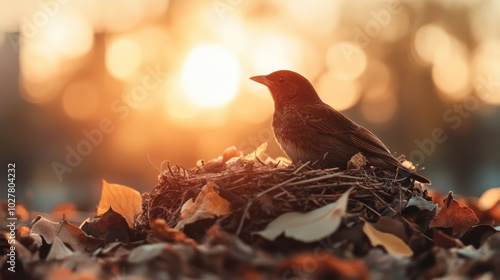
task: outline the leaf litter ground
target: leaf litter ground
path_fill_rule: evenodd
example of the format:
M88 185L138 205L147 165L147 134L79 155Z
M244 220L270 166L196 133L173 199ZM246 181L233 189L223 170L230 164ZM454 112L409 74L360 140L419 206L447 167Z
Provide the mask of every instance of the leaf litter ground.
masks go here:
M429 194L420 184L399 179L393 174L368 167L362 155L355 155L348 164L348 170L312 168L310 163L291 165L267 156L264 145L249 155L243 156L233 148L229 148L217 159L200 163L192 169L169 165L159 176L159 183L142 197L142 212L137 209L138 195L126 187L103 182L103 198L99 204L99 216L88 220L79 227L67 222L54 222L40 216L27 226L18 227L16 238L16 277L20 279L58 279L64 277L96 279L113 279L117 277L136 276L142 279L425 279L437 277L500 277L500 234L495 226L499 224L498 204L488 204L489 209L482 209L476 201L455 199L451 193L444 197L436 193ZM0 239L3 251L2 274L5 279L15 279L11 271L7 270L8 232L3 230Z

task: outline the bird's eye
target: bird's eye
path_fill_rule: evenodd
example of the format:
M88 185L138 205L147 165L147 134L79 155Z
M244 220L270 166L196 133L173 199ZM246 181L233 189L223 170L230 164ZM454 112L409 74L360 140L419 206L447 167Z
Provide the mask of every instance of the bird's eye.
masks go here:
M281 84L285 82L285 78L283 77L279 77L278 80L279 83Z

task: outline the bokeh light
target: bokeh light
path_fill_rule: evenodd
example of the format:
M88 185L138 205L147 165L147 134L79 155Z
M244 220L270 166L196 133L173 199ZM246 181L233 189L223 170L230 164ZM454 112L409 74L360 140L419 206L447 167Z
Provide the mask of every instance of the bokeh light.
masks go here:
M382 125L391 123L396 118L398 110L398 102L395 96L387 96L378 99L364 98L361 100L360 105L361 112L364 118L369 122L375 124Z
M326 60L327 58L327 65L331 72L331 74L340 79L352 80L356 79L365 71L367 63L367 59L366 55L364 51L358 47L350 43L343 42L341 43L337 43L331 46L328 50Z
M260 124L268 122L274 111L273 100L268 92L268 96L264 96L255 94L246 94L238 99L236 115L243 121L250 124ZM267 91L269 90L265 87L264 87ZM259 86L263 87L262 85Z
M283 10L290 18L290 23L295 25L297 27L306 30L315 34L324 36L332 32L336 27L339 17L339 9L340 1L334 1L312 0L307 1L297 0L282 0L278 2L279 10Z
M230 51L217 45L205 44L193 48L189 53L184 63L181 76L183 89L185 89L187 96L191 102L202 107L216 107L226 104L232 100L237 92L240 81L241 71L237 61Z
M164 86L165 95L164 102L164 110L166 119L173 119L178 122L182 122L183 124L187 124L192 123L194 118L198 115L199 111L196 105L191 102L183 92L180 77L174 76L167 80Z
M125 1L115 0L109 0L102 3L102 12L104 15L102 18L103 29L110 31L121 31L129 29L138 24L141 18L142 11L143 7L138 0Z
M433 81L440 91L441 95L445 100L456 101L461 100L469 94L470 87L469 64L463 56L453 54L447 59L446 63L437 64L432 67L432 73Z
M93 36L94 34L92 26L88 20L79 13L75 12L61 12L49 20L47 26L40 29L41 40L44 40L50 47L52 51L69 58L73 58L78 57L88 52L91 48L93 44Z
M384 63L380 61L371 61L368 65L365 72L361 78L361 82L364 88L364 92L363 99L372 100L377 100L391 98L395 98L395 90L398 85L398 81L394 77L394 75L389 67Z
M28 82L43 82L51 79L59 75L61 70L60 59L55 52L51 50L50 46L40 41L31 41L22 48L20 56L21 77Z
M99 96L97 91L92 85L89 81L76 81L71 84L64 90L62 98L62 103L65 114L69 117L78 120L83 120L92 117L96 112L98 107L99 101Z
M292 37L284 34L264 32L260 33L259 31L259 35L249 50L250 51L249 62L252 66L252 70L261 75L268 74L277 70L288 69L294 69L297 71L301 63L303 54L300 43Z
M471 13L470 20L471 18L471 29L472 33L477 41L482 41L492 38L490 37L498 36L498 28L500 25L500 17L498 16L500 11L500 1L483 1L475 3L478 5L474 9L470 9Z
M106 50L106 67L109 73L114 77L121 80L125 80L131 76L137 71L140 66L142 62L142 51L138 43L133 39L125 37L120 37L115 39L110 42Z
M500 39L490 39L483 42L475 49L472 64L476 73L475 80L476 88L480 87L476 93L481 100L489 104L500 105L500 94L498 94L498 89L495 89L495 85L490 84L498 83L500 75ZM479 94L483 92L487 94Z
M42 82L29 82L23 83L23 87L21 93L21 97L28 102L40 105L48 103L58 96L58 93L61 87L60 82L54 82L50 83Z
M328 104L334 108L339 111L343 111L348 109L355 105L359 100L361 96L359 85L357 81L347 80L338 78L337 73L330 71L321 75L316 86L318 93L324 102Z
M438 25L434 24L428 24L419 28L415 36L414 43L414 47L419 58L426 63L431 64L439 64L443 63L447 61L452 48L451 44L452 44L450 37L444 29Z

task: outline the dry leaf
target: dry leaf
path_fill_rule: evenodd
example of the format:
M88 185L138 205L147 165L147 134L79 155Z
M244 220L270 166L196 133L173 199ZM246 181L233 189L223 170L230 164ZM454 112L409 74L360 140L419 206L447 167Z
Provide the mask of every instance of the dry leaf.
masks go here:
M101 197L97 211L97 215L100 215L108 211L111 206L114 211L122 215L126 220L129 227L132 228L134 227L134 220L137 215L141 212L142 208L142 198L139 192L129 187L118 184L110 184L103 179Z
M376 229L369 223L365 221L363 228L363 232L367 235L372 245L372 246L376 246L380 245L386 249L389 254L405 257L412 257L413 253L412 249L408 245L395 235L383 232Z
M73 254L73 251L66 246L60 238L56 237L55 237L52 244L50 248L50 250L46 258L46 261L55 260L59 260L64 259Z
M256 233L269 240L274 240L283 233L286 236L304 242L312 242L320 240L330 235L336 231L340 225L343 218L346 212L349 194L353 188L351 188L343 194L336 202L328 204L322 207L306 213L292 212L286 213L273 220L264 230Z
M84 232L96 238L102 239L108 243L118 241L126 243L129 242L129 228L126 219L120 214L116 212L110 206L110 209L100 216L85 222L81 227Z
M461 206L459 202L453 198L452 191L447 196L443 201L444 203L434 218L431 223L431 227L453 228L453 232L455 237L459 237L463 235L466 231L479 222L479 220L472 209L465 205Z
M191 199L185 202L181 209L180 217L175 229L182 229L186 224L190 224L203 219L212 218L226 215L230 213L230 202L220 196L215 190L216 184L213 182L208 182L201 190L195 201Z
M80 251L89 251L93 250L99 246L100 242L90 237L86 236L82 230L76 226L71 224L66 221L58 222L53 222L40 216L34 220L31 230L31 234L37 234L43 237L48 244L52 244L56 238L58 238L70 246L73 250Z

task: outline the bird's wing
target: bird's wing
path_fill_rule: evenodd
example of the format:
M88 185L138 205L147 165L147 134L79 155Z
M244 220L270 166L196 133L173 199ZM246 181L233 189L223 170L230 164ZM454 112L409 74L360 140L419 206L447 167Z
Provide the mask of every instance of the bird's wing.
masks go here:
M330 135L340 141L358 148L365 156L373 155L386 160L396 166L400 165L397 159L393 157L388 149L380 140L380 139L371 132L363 127L355 123L344 115L325 104L326 106L318 104L319 105L313 105L305 106L296 112L301 120L305 123L312 129L321 134Z

